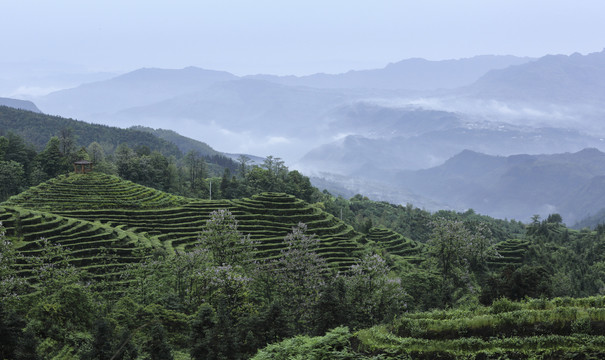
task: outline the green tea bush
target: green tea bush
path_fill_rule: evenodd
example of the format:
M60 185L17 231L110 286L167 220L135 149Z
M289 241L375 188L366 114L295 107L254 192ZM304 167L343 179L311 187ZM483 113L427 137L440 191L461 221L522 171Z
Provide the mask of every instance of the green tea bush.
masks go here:
M494 301L491 306L491 312L494 314L498 314L508 312L516 311L521 309L521 304L517 302L514 302L506 298L501 298L499 299Z

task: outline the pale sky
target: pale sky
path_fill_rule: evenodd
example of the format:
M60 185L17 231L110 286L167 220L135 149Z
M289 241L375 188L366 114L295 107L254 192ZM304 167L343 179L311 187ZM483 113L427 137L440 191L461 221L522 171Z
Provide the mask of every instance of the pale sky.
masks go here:
M81 65L90 70L125 72L143 67L179 68L190 66L227 71L240 75L263 73L301 75L319 72L337 73L355 69L380 68L391 62L416 57L432 60L451 59L490 54L539 57L548 54L562 54L599 52L605 48L605 0L394 0L212 0L167 0L0 0L0 31L2 35L0 58L2 62L50 61Z

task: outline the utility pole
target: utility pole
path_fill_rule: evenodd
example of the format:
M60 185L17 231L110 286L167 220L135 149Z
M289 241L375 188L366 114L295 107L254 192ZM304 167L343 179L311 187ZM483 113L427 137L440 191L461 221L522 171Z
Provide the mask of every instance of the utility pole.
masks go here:
M212 182L210 179L210 195L209 200L212 200Z

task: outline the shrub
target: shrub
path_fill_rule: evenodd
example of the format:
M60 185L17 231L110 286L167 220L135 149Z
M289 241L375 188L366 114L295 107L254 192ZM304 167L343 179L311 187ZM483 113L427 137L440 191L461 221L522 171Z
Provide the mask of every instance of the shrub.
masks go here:
M501 298L499 299L494 301L491 306L491 313L496 314L500 314L500 313L516 311L521 309L522 307L520 303L516 302L514 302L506 298Z

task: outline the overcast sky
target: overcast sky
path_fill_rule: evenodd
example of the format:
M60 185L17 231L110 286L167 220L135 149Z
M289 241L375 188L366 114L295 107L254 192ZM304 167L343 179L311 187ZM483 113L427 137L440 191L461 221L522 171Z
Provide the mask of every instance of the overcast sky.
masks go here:
M601 51L605 46L605 1L601 0L364 0L189 0L158 1L154 0L0 0L1 62L50 61L84 65L88 70L127 71L142 67L180 68L190 66L229 71L238 75L264 73L301 75L319 72L336 73L354 69L380 68L391 62L413 57L435 60L468 57L484 54L506 54L537 57L547 54L591 53Z

